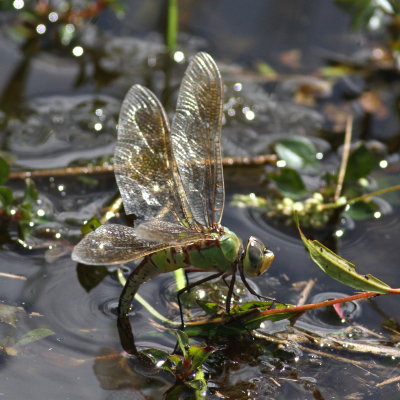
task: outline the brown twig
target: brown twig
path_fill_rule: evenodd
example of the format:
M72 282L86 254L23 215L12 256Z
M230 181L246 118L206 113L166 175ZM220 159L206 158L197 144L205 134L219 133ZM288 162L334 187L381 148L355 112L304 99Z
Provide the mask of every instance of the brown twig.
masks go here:
M400 381L400 376L395 376L397 377L393 377L385 380L376 385L378 387L379 387L389 384L393 383L398 382Z
M301 306L304 305L308 298L312 289L314 286L316 282L316 280L314 279L310 279L300 294L297 302L297 306Z
M338 179L334 196L334 202L336 203L340 196L342 191L344 179L346 173L348 160L350 152L350 147L352 135L352 129L353 119L350 114L347 119L346 126L344 143L342 156L339 173L338 175Z
M105 165L103 166L96 166L74 167L60 168L39 170L11 172L9 176L10 179L22 179L36 177L45 177L83 175L100 174L114 172L114 165ZM269 164L275 164L277 157L271 153L266 155L262 155L251 157L226 157L222 158L223 165L227 167L232 166L259 166Z
M14 279L23 280L27 280L27 277L19 275L12 274L0 272L0 277L2 277Z

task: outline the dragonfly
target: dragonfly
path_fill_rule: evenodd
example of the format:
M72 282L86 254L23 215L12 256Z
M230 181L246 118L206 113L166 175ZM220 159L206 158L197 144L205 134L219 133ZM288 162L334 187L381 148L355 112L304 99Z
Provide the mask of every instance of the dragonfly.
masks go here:
M137 84L131 87L122 103L118 124L118 134L114 158L115 175L126 215L133 214L137 217L134 227L117 224L104 224L84 237L73 249L72 260L89 265L114 265L142 259L127 279L119 300L118 313L119 318L126 318L131 309L133 299L141 284L161 274L182 268L213 273L188 285L178 293L178 301L183 325L183 317L179 294L197 285L216 278L231 276L225 310L230 310L236 273L239 272L243 282L249 291L259 297L247 282L246 277L259 276L269 268L275 256L258 238L251 236L245 245L233 231L221 225L225 198L223 170L221 158L221 132L223 109L223 84L220 72L213 58L205 52L200 52L192 58L186 70L179 90L176 111L170 127L165 110L158 99L149 89Z

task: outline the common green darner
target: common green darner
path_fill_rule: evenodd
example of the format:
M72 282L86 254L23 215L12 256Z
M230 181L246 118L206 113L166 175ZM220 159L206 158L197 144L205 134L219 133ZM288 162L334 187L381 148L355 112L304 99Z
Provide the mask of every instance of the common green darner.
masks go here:
M255 294L244 278L261 275L270 265L275 255L256 238L250 237L245 248L236 234L220 224L224 206L224 182L221 158L221 124L223 108L223 83L218 69L212 57L205 53L198 53L191 61L184 76L179 93L176 112L170 129L164 109L154 94L149 90L137 84L130 89L123 102L118 123L118 136L114 161L116 179L126 214L136 214L138 223L135 228L114 224L103 225L83 238L75 247L72 254L72 259L83 264L96 265L121 264L144 257L128 278L120 298L118 312L120 318L125 318L130 309L133 298L141 284L162 273L188 267L215 273L206 278L187 286L187 290L196 285L218 277L232 275L225 308L229 311L236 271L238 270L246 287Z

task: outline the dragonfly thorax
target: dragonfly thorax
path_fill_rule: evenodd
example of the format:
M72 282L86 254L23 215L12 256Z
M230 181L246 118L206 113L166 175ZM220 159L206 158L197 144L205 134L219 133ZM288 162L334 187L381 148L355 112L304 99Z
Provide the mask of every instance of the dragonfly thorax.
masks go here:
M243 253L241 269L242 267L245 276L250 277L258 276L264 273L270 266L274 258L274 255L272 251L267 249L261 241L255 237L251 236L248 241Z

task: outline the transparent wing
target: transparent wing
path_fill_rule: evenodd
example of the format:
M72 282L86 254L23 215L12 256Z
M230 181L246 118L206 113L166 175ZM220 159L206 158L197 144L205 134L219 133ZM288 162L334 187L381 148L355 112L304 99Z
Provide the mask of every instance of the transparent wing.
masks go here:
M184 191L194 220L188 222L193 226L200 225L211 229L220 223L224 204L224 186L220 143L223 100L223 85L219 71L212 57L205 53L198 53L191 61L187 69L180 88L176 113L172 122L171 135L173 152L182 182Z
M157 217L172 221L182 220L185 214L179 199L179 194L182 190L178 190L174 175L176 171L175 161L172 156L168 124L164 109L154 94L149 90L139 85L134 85L127 94L122 104L118 126L118 139L115 151L114 161L116 178L123 202L126 214L135 214L139 220L148 220Z
M210 235L176 224L156 219L140 224L135 230L139 236L148 240L160 242L164 243L168 243L173 246L181 246L196 242L200 240L212 240L217 238Z
M183 246L199 241L197 240L211 239L208 236L191 230L180 225L168 223L163 221L152 220L150 224L143 223L140 230L122 225L112 224L103 225L83 238L74 248L72 255L72 259L77 262L90 265L105 265L120 264L134 260L163 249L180 245Z

